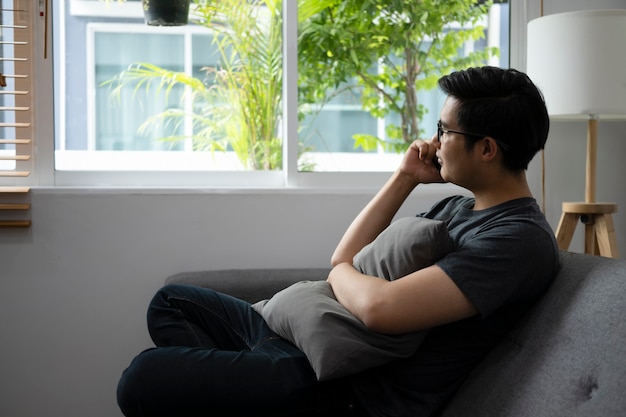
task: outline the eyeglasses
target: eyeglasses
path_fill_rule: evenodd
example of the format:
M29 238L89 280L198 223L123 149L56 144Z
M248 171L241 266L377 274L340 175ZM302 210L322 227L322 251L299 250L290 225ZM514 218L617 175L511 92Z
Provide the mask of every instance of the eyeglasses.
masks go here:
M443 133L454 133L461 134L467 136L480 138L485 137L490 135L485 134L475 133L455 130L444 128L442 124L440 119L437 123L437 138L440 143ZM509 146L494 138L492 139L504 150L508 150L508 147Z

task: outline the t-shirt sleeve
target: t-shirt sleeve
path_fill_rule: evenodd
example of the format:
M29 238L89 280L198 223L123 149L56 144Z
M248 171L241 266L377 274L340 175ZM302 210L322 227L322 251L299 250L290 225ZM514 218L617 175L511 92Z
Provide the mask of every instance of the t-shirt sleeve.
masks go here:
M486 317L507 303L530 301L540 293L547 286L554 274L555 269L553 237L543 228L536 225L530 219L526 221L518 221L505 224L494 224L487 229L478 232L459 246L457 250L447 255L436 263L455 283L470 300L482 316Z

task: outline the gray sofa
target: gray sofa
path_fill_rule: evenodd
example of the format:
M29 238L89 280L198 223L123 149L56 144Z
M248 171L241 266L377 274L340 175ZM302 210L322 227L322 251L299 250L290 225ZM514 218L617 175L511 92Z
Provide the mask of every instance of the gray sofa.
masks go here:
M520 324L477 366L444 410L442 417L609 417L626 416L626 261L561 251L561 271L543 298L522 320ZM274 293L296 281L303 280L326 279L329 269L274 269L203 271L180 273L167 278L166 283L183 283L210 287L252 302L271 297Z

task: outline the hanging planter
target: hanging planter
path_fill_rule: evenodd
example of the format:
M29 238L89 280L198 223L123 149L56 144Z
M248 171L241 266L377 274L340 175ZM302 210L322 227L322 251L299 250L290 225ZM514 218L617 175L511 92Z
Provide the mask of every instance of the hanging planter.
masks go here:
M186 25L188 22L190 0L142 0L145 21L147 25L156 26L177 26Z

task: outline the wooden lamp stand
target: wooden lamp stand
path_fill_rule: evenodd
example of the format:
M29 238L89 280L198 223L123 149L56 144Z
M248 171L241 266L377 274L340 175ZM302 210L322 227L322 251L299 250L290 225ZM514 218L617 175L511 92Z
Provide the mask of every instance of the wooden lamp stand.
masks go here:
M562 206L562 215L556 231L557 242L560 249L567 250L570 244L579 219L585 226L585 253L615 258L619 257L615 231L613 222L612 213L617 212L617 203L595 203L597 136L597 129L598 117L594 115L589 115L588 124L586 167L586 183L585 202L564 202Z

